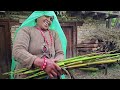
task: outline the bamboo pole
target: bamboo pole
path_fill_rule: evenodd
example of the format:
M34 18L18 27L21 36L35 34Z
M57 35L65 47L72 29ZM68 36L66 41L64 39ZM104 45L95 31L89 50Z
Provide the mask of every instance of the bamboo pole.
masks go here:
M79 70L90 71L98 71L99 69L98 68L94 68L90 67L91 68L79 68Z
M98 64L96 65L100 64L113 63L119 61L117 60L107 60L105 61L98 61L89 63L81 64L70 66L66 66L67 69L72 68L74 68L86 66L93 65Z
M63 60L62 60L56 63L62 68L68 68L66 69L70 68L68 69L72 68L71 69L75 68L79 68L78 67L82 69L86 69L85 68L81 68L81 67L86 66L98 64L112 63L117 61L119 60L116 60L120 58L120 53L112 54L106 53L108 54L101 54L103 55L99 54L92 54L81 56L79 56ZM26 68L24 68L20 70L15 70L14 72L4 73L3 75L14 73L12 74L19 74L17 73L24 74L33 74L35 75L28 76L27 79L30 78L36 77L38 76L45 75L47 74L43 71L38 71L41 69L37 68L34 70L29 70ZM99 60L101 61L96 61Z

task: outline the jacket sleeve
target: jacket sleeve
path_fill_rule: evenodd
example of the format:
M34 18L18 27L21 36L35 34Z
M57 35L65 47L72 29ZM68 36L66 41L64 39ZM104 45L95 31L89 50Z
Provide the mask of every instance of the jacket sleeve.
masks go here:
M31 68L34 61L37 57L38 56L33 55L30 53L28 51L30 39L29 28L27 27L22 28L18 33L17 32L16 38L13 45L12 53L16 61L20 63L24 66L29 69Z
M62 49L62 45L58 34L59 33L55 32L55 42L54 40L55 48L55 59L60 60L64 60L64 53Z

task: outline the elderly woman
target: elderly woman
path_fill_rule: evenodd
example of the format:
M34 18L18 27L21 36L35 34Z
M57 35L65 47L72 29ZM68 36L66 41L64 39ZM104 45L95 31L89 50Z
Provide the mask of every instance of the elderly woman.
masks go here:
M15 37L12 53L13 54L12 71L13 71L15 67L16 70L24 68L32 69L36 67L38 67L46 72L50 78L54 78L59 76L63 73L62 72L61 68L55 63L59 60L64 60L66 51L66 38L60 26L56 16L54 12L52 11L36 11L31 14L31 15L20 27L17 31ZM23 74L25 75L18 74L13 78L20 79L27 77L29 75ZM16 63L14 62L15 60L16 62Z

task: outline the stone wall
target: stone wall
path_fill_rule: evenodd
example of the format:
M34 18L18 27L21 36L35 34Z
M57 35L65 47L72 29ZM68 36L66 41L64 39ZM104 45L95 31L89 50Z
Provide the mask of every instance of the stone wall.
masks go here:
M19 25L13 25L15 26L11 26L11 40L13 41L15 31L19 28Z
M19 16L18 22L19 24L11 26L11 36L12 44L11 47L13 45L13 41L14 35L15 32L24 21L27 17L23 16L21 16L20 18Z

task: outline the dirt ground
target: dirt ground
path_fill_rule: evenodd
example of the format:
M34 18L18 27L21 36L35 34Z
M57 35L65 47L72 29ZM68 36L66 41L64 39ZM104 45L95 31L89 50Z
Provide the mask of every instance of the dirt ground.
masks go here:
M107 74L105 74L105 69L100 70L93 72L88 71L84 71L77 69L70 70L70 71L75 79L120 79L120 65L118 64L115 65L111 67L108 67L107 70Z

